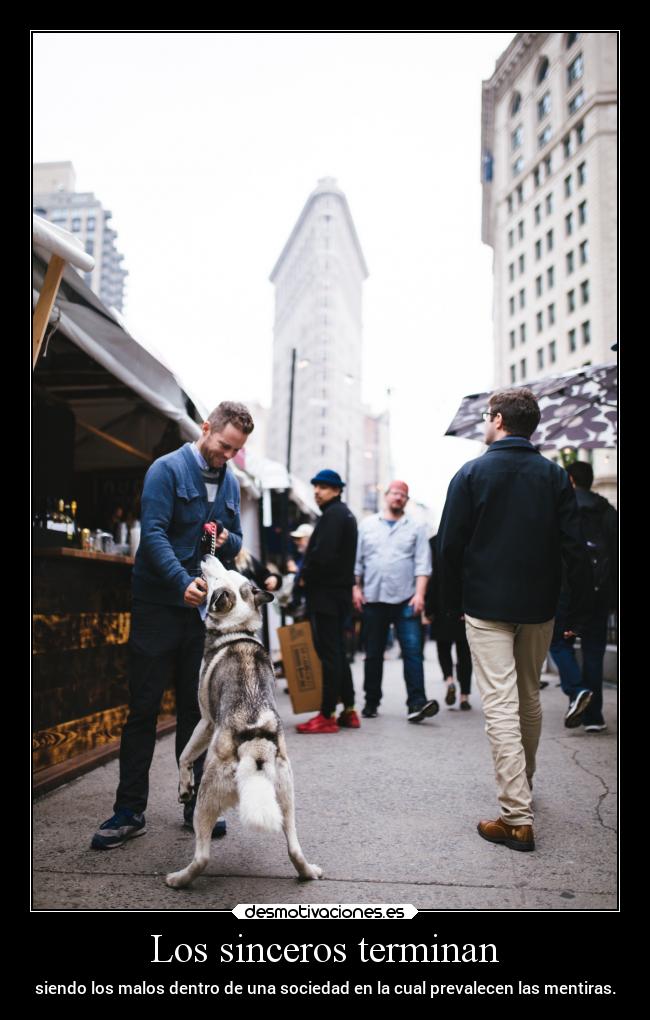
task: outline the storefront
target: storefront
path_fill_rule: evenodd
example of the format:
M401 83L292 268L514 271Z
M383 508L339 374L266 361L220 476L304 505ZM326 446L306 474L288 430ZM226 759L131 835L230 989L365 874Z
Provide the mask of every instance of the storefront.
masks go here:
M143 478L152 460L197 437L206 412L198 409L170 371L126 333L118 321L68 265L64 272L34 370L32 513L33 517L33 685L32 714L34 789L42 792L116 755L127 712L126 653L130 622L131 547ZM235 467L242 493L242 517L246 522L245 541L255 548L259 540L259 491L249 473ZM36 245L33 266L35 303L43 286L50 253ZM59 500L75 510L75 535L68 540L68 530L52 528L52 516L58 513ZM166 693L159 719L159 735L175 726L173 690ZM92 551L82 529L97 537Z

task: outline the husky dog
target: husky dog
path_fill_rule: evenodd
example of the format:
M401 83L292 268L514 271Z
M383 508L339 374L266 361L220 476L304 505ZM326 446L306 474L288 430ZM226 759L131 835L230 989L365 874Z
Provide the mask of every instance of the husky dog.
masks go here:
M194 814L195 856L186 869L166 875L166 884L177 889L187 885L206 868L209 860L212 828L224 810L239 803L240 817L244 825L263 831L277 832L283 829L287 841L289 856L301 880L321 878L322 869L306 861L297 837L295 824L293 778L282 727L275 703L274 690L275 678L272 663L263 645L255 636L261 623L259 605L273 600L273 595L259 589L243 575L226 569L215 556L207 555L202 562L203 575L208 584L205 649L200 672L199 701L202 717L179 760L179 801L188 802L193 797L192 764L207 747L208 751Z

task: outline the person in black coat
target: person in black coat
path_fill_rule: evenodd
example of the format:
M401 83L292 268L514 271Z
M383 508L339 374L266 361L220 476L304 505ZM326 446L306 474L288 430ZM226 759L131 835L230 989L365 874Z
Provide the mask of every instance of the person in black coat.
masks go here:
M438 535L439 541L442 608L451 613L463 613L494 760L501 816L496 820L478 822L481 837L517 850L534 850L532 788L535 759L541 729L540 672L549 649L564 565L569 593L566 620L567 631L578 632L590 608L591 592L590 564L582 537L575 494L564 469L541 455L529 441L541 418L537 400L529 389L511 389L493 394L484 413L486 453L464 465L450 483Z
M447 687L445 702L450 708L456 701L456 686L454 682L452 654L452 645L456 645L456 664L457 678L460 688L460 709L464 711L471 709L470 699L472 667L471 655L465 632L464 618L462 614L450 616L442 610L440 602L440 585L438 559L437 536L433 536L429 541L432 561L432 572L429 578L425 596L425 616L431 625L431 637L436 643L438 659Z
M311 536L299 577L299 583L304 589L316 652L321 660L323 681L321 712L309 721L298 725L297 730L302 733L335 733L340 727L359 728L360 721L354 706L355 698L352 677L345 646L345 623L352 610L352 591L357 539L357 525L355 517L341 499L344 483L337 472L325 468L313 478L315 500L322 512ZM335 714L338 703L344 704L337 721Z

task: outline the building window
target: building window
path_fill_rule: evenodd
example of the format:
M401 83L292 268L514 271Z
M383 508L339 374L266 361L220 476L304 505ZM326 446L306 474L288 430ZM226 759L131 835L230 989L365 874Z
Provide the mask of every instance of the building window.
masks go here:
M517 198L519 207L523 203L524 199L523 192L523 184L519 184L516 189L517 193Z
M579 54L572 62L567 69L568 85L569 87L583 76L584 66L582 54Z
M508 267L508 277L510 283L514 280L514 263L510 263Z
M548 76L550 67L548 58L543 57L539 63L537 72L536 81L537 85L541 84Z
M581 292L581 301L583 305L589 302L589 281L587 280L582 282L580 286Z
M551 303L548 307L547 311L548 315L548 319L549 325L553 325L555 322L555 304Z
M546 214L549 215L553 212L553 195L551 191L546 197L545 203L546 209Z
M550 290L554 285L554 267L552 266L547 268L547 286Z
M512 214L513 210L513 199L512 195L508 195L507 200L507 205L508 215Z
M568 107L569 115L573 115L581 108L584 103L584 93L581 88L572 98L569 102Z
M577 172L578 186L583 186L586 182L586 162L583 162L577 166Z
M94 232L96 223L95 217L89 216L86 221L86 226L87 232Z
M565 235L570 236L573 232L573 213L571 212L565 216Z
M538 148L540 149L544 148L550 139L552 134L552 130L550 125L547 125L543 131L538 137Z
M543 331L543 314L541 311L536 314L536 320L537 332L539 333Z
M552 175L552 159L550 154L544 160L545 173L547 178Z
M511 229L508 233L508 247L512 249L514 242L514 233Z
M547 91L537 103L537 107L538 121L542 121L549 113L551 108L551 99L550 92Z
M526 339L526 327L525 323L521 323L519 328L520 330L520 343L525 343Z
M515 347L515 332L513 329L509 334L510 345L510 349L514 349Z
M534 220L535 226L539 224L541 220L541 205L537 204L534 208Z
M524 254L520 254L518 261L518 267L520 275L524 273L525 267L525 258Z
M516 367L514 364L510 366L510 381L513 385L516 381Z
M510 112L511 116L514 116L519 110L521 106L521 97L520 93L516 92L513 95L511 103Z
M547 248L547 252L553 251L553 246L554 240L553 235L553 231L552 229L547 232L546 236Z
M571 289L567 294L567 305L568 313L572 313L575 309L575 290Z
M579 32L568 32L567 35L567 40L566 47L567 49L571 48L574 44L580 37L581 33Z
M87 239L85 242L85 249L88 254L94 255L94 241L91 239Z
M568 334L568 347L570 353L575 352L576 348L576 329L571 329Z
M520 156L513 165L512 170L513 176L517 176L523 169L524 162L522 156Z
M566 135L563 140L563 150L565 159L570 157L572 154L572 148L571 135Z
M524 238L524 222L525 221L521 220L518 223L518 237L520 240Z
M80 232L81 228L81 222L80 218L76 217L72 219L71 228L71 232Z
M575 252L571 251L566 254L566 270L568 276L573 273L575 266L574 253Z
M571 197L572 191L572 176L570 173L564 180L564 194L565 198Z
M519 292L519 308L521 309L525 307L525 290L523 287Z
M580 225L585 225L587 221L587 201L585 200L579 204L578 209L578 220Z
M521 146L523 138L523 128L520 124L514 131L511 135L511 151L515 151Z
M511 316L514 315L515 309L515 300L513 295L509 299L509 313Z
M540 275L536 277L535 282L536 296L538 297L542 295L542 276Z
M526 378L526 358L522 358L520 362L520 377L522 380Z
M549 342L549 359L551 363L555 363L556 359L556 340Z
M576 139L578 145L583 145L585 138L585 131L584 122L582 122L576 126Z
M588 321L582 324L582 339L583 345L588 345L591 339L590 332L590 322Z
M539 187L541 183L541 171L539 165L534 168L533 174L535 187Z
M540 239L535 242L535 259L537 260L541 259L542 251L542 243Z
M544 353L543 348L537 349L537 369L544 369Z
M589 243L587 239L581 243L579 247L580 257L580 263L585 265L588 261Z

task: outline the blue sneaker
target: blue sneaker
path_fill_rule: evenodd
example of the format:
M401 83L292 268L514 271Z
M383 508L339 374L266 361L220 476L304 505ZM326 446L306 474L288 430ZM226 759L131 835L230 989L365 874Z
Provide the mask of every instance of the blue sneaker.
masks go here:
M195 802L190 802L184 805L184 828L189 829L193 831L193 819ZM212 839L223 838L227 832L226 819L220 816L215 824L212 831Z
M120 809L113 816L103 823L94 835L91 842L91 848L99 850L105 850L117 847L129 839L145 834L146 830L144 813L137 814L126 809Z

